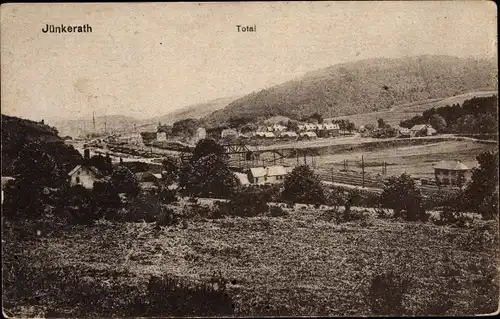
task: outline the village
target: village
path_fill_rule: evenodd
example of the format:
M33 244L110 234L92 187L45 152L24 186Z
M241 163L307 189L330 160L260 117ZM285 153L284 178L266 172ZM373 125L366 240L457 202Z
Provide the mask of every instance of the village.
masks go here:
M77 149L88 157L90 153L111 156L113 163L127 165L132 168L142 188L147 190L156 189L158 184L166 174L161 164L163 156L173 156L185 162L197 142L210 137L223 145L228 156L231 169L243 186L281 184L287 174L291 172L296 165L309 164L316 168L326 185L335 185L361 189L368 187L379 191L383 188L385 179L389 176L386 161L380 165L382 174L370 172L369 163L360 163L358 171L348 170L349 163L345 159L339 169L327 168L327 172L319 165L315 142L320 140L332 145L347 143L378 141L388 141L395 139L411 141L428 138L439 138L440 136L430 124L419 124L409 128L397 126L391 127L383 123L376 127L365 125L356 127L350 122L347 126L344 121L336 121L332 118L302 122L267 125L259 125L255 131L245 132L237 128L223 128L208 135L205 127L197 127L191 136L184 135L180 138L172 134L172 126L158 124L156 133L143 132L114 134L91 138L70 140L66 142L75 143ZM457 159L450 158L449 160L441 160L429 165L422 177L416 176L416 181L426 194L436 192L444 187L451 190L464 187L470 179L471 168ZM87 188L92 188L92 181L99 179L95 168L80 167L80 171L71 171L71 177L77 172L84 175L85 183L80 183ZM299 152L295 147L295 143L304 143ZM380 137L381 133L390 129L389 136ZM77 180L72 178L71 185L79 184ZM137 167L136 162L145 163ZM355 160L350 166L356 165Z
M1 6L2 113L1 117L2 312L6 318L199 318L410 317L493 316L499 313L500 275L498 264L500 255L497 7L490 1L413 1L293 2L179 3L6 4ZM91 26L91 32L45 32L53 23Z

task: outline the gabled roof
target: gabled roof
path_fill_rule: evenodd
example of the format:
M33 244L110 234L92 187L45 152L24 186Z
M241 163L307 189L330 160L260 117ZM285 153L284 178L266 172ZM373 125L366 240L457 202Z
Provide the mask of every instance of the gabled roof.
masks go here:
M421 124L419 125L415 125L409 130L415 131L419 131L427 128L427 125L425 124Z
M281 133L281 136L291 136L296 137L297 135L297 133L292 131L285 131Z
M76 167L72 169L68 174L68 176L71 176L79 170L82 166L83 165L76 165L78 166L74 166Z
M72 176L74 174L80 169L86 169L90 171L98 177L100 177L103 175L96 167L87 165L83 164L85 165L78 165L74 167L68 174L68 176Z
M278 176L285 175L287 174L286 169L282 166L268 166L270 167L266 167L267 171L267 176Z
M469 168L465 165L459 161L442 161L437 164L433 167L436 169L454 170L461 171L469 170Z
M317 137L316 133L314 132L304 132L300 134L301 136L316 137Z
M323 128L328 130L331 129L340 129L339 125L337 124L323 124Z
M135 173L136 178L138 181L139 182L145 182L149 180L147 179L151 179L156 180L157 178L155 175L150 172L146 171L142 172L139 172Z
M250 168L250 173L251 173L253 177L264 177L266 174L266 169L263 167L256 167L254 168Z
M236 172L235 173L235 174L239 180L242 185L248 185L249 183L249 182L247 174Z

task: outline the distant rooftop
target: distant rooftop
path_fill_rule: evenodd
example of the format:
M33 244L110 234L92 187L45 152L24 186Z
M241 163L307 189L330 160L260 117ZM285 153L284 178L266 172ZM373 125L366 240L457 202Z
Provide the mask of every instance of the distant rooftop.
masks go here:
M462 170L469 170L469 168L461 162L459 161L442 161L440 162L433 167L436 169L455 170L459 171Z

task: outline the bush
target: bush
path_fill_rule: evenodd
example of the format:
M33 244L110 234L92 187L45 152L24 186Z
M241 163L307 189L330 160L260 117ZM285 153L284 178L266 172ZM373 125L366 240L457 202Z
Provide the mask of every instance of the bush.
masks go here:
M172 208L166 207L162 205L161 207L161 211L158 215L156 219L156 225L159 226L174 226L178 224L180 220L179 218Z
M231 199L225 206L226 206L223 211L228 215L244 217L251 217L261 215L268 212L269 208L267 202L271 199L269 194L265 188L261 189L254 187L247 187L242 189L234 196Z
M378 218L383 219L387 219L392 217L392 213L387 209L379 208L381 209L376 209L376 213Z
M159 199L162 204L170 204L174 202L178 201L177 195L177 191L172 189L169 189L165 187L159 191Z
M280 217L287 216L287 212L285 211L280 207L276 206L271 206L269 210L270 216L275 217Z
M409 287L409 280L405 277L397 274L391 271L377 275L371 280L371 285L366 299L374 315L382 315L386 316L405 315L405 309L403 303L403 298Z
M384 207L391 208L394 210L394 217L401 217L408 221L426 221L428 217L422 204L422 196L420 190L416 186L414 181L408 174L403 174L398 177L390 177L385 183L384 189L380 200Z
M433 223L440 226L445 225L451 225L463 228L468 227L473 227L474 218L469 216L464 213L451 210L450 208L446 207L445 210L441 211L439 215L439 219L435 220Z
M220 280L210 283L201 283L187 282L174 278L153 276L150 279L147 286L147 303L144 308L146 311L141 315L146 317L153 316L225 316L233 314L233 301L226 291L226 286L225 281Z
M302 165L294 168L292 172L285 177L284 184L284 189L282 195L283 199L285 200L309 204L326 204L326 198L323 187L319 177L306 165Z

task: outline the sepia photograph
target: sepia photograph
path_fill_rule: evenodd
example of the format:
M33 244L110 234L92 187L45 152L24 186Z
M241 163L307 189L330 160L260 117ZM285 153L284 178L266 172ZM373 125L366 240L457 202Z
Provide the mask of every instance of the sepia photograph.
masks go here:
M268 317L493 316L499 314L500 261L498 121L498 50L497 7L494 1L263 1L259 2L104 3L5 3L0 6L2 315L8 318L73 318Z

